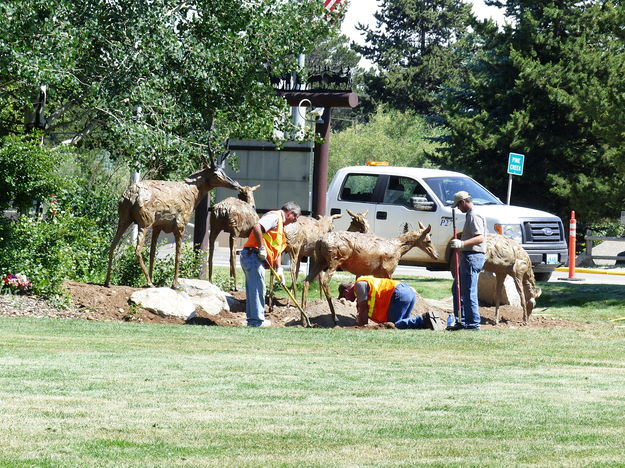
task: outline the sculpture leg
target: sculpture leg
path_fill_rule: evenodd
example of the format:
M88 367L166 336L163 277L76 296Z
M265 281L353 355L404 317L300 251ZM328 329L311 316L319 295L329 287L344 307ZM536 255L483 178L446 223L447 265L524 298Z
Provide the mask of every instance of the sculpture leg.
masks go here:
M523 290L522 279L518 274L515 274L514 278L515 285L521 301L521 306L523 310L523 323L526 324L528 320L527 307L525 295Z
M172 287L174 289L177 287L178 283L179 272L181 256L182 241L184 230L184 226L182 230L175 230L174 233L176 243L175 266L174 277Z
M329 272L321 275L319 280L320 284L320 295L322 290L326 298L331 312L333 321L335 326L338 325L338 320L336 314L329 291L328 284L331 278L331 274Z
M219 231L211 226L209 237L209 245L208 268L208 272L209 270L208 279L212 283L213 265L214 245L217 237L220 231Z
M150 250L149 265L149 273L151 279L153 276L154 262L158 237L162 229L153 228Z
M495 315L495 325L498 325L500 317L499 308L500 306L501 296L505 279L507 274L496 273L496 281L495 304L496 308Z
M127 228L133 223L129 220L125 220L120 219L118 222L118 226L117 231L115 235L109 250L109 254L107 272L105 282L105 286L108 287L110 286L110 279L112 267L112 262L114 253L117 246Z
M147 283L149 287L154 287L152 282L151 277L144 263L142 256L142 252L144 244L146 232L147 232L147 227L140 227L138 231L137 244L135 251L135 255L143 272L145 277L146 277Z
M292 287L293 293L295 298L297 294L297 281L299 274L300 265L301 259L298 250L291 258L291 265Z

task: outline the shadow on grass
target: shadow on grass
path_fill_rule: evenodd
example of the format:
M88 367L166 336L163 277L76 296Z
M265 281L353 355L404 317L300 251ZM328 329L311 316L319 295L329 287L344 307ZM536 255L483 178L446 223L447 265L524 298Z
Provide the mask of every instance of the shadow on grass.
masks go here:
M599 303L603 306L623 306L625 303L625 286L619 285L585 284L551 283L540 283L543 292L539 300L541 307L560 306L584 306L588 307L591 303Z

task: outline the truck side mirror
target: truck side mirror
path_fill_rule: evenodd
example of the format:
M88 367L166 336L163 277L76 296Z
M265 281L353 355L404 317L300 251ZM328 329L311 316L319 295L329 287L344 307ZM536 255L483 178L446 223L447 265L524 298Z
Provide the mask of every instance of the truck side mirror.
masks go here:
M428 201L426 197L414 196L410 198L412 208L418 211L435 211L435 205L433 201Z

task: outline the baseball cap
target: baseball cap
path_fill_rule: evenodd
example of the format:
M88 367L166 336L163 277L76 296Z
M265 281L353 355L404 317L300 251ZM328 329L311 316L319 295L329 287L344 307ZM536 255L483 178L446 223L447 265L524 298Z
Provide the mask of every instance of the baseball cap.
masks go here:
M454 208L456 208L459 202L463 200L466 200L470 202L473 199L467 191L460 191L454 194L454 198L452 206Z

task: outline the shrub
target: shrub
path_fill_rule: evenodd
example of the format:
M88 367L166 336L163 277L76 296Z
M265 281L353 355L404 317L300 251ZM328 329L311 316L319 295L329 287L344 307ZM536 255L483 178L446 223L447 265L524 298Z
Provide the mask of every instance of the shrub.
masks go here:
M71 157L71 151L63 147L49 148L40 146L33 135L6 136L0 140L0 184L3 188L0 192L0 211L12 207L23 213L28 212L35 200L41 202L48 199L50 194L57 193L67 186L67 181L58 172L59 165Z
M32 292L45 297L61 293L61 283L67 279L86 281L100 281L106 268L107 253L109 238L96 222L88 218L75 216L68 211L61 210L54 216L37 217L22 216L16 221L2 220L0 227L0 272L18 271L26 275L32 283Z

